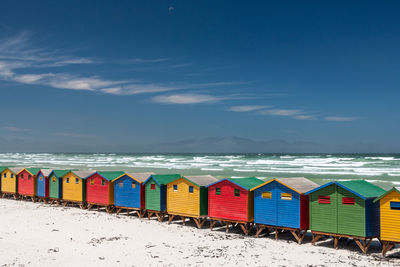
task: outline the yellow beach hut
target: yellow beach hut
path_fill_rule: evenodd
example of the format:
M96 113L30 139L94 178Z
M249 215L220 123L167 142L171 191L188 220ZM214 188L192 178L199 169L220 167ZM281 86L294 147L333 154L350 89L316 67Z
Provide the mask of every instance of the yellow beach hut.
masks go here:
M62 177L62 189L63 193L62 195L64 206L78 204L81 208L85 208L86 196L86 183L85 178L96 172L94 171L70 171Z
M17 180L17 176L20 171L24 169L23 168L15 167L11 167L13 168L8 168L4 169L1 173L1 189L2 197L13 196L16 200L17 198L18 194L17 188L18 190L17 184L18 186Z
M198 228L201 228L206 220L208 213L208 192L207 185L217 182L218 179L210 175L204 175L200 176L186 176L175 180L167 184L167 211L169 218L169 224L173 220L176 215L182 218L183 224L185 224L186 218L192 218L195 222Z
M395 187L374 200L379 201L380 213L380 236L382 243L382 254L384 255L397 244L400 243L400 188L395 188Z

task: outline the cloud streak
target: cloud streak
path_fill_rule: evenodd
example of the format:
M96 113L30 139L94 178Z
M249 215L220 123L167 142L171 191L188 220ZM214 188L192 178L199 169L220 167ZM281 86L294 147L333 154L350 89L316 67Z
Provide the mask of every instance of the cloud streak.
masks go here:
M270 108L273 106L254 105L242 105L240 106L233 106L227 109L230 111L237 112L247 112L260 110Z
M357 120L357 118L355 117L347 117L333 116L330 116L323 118L328 121L339 122L349 122Z
M172 95L163 95L157 96L152 98L152 102L166 104L196 104L213 103L218 102L226 98L223 97L215 96L204 94L174 94Z

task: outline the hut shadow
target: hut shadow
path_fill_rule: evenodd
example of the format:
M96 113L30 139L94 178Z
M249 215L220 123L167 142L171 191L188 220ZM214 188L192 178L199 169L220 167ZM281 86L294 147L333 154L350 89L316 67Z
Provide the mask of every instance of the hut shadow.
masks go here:
M349 251L358 253L363 254L361 250L354 240L350 238L340 238L338 242L338 250L344 249ZM330 237L323 237L325 238L317 242L315 246L318 247L318 246L323 247L329 248L335 250L334 245L334 239ZM381 253L382 249L382 247L380 243L377 239L373 239L366 255L370 254Z
M277 241L285 241L283 242L298 244L298 242L295 237L294 237L290 231L282 231L284 232L279 232ZM258 238L266 238L270 239L275 241L275 232L274 230L270 231L264 230L259 236ZM311 232L307 232L301 244L305 244L313 242L312 241L312 236ZM256 238L255 233L253 236Z

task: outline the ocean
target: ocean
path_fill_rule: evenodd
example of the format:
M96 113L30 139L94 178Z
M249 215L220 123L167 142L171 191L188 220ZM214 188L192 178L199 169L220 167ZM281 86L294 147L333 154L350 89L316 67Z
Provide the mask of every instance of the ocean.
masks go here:
M35 167L58 169L122 170L129 172L136 172L151 171L159 174L176 173L187 175L210 174L219 178L232 177L246 177L253 176L265 179L277 177L306 177L320 184L331 180L364 179L386 189L396 186L400 186L400 154L375 154L371 155L361 154L251 154L123 154L107 153L103 154L45 153L0 153L0 166L12 166Z

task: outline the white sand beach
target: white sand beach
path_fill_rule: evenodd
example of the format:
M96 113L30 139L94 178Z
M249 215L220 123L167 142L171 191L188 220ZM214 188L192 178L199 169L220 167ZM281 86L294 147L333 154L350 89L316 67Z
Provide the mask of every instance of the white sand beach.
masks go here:
M77 208L50 206L46 204L0 199L0 266L173 266L215 266L219 265L232 266L336 266L400 266L400 250L391 251L386 259L381 256L378 242L374 241L368 255L363 255L353 241L340 241L338 250L334 250L331 239L316 246L311 246L311 237L307 236L303 245L296 244L289 234L282 234L277 242L272 236L256 238L252 235L247 237L241 234L238 228L227 234L224 229L207 229L208 225L203 229L197 229L192 221L183 227L179 221L175 221L170 225L153 220L141 219L133 215L128 216L124 214L116 215L103 212L82 210Z

